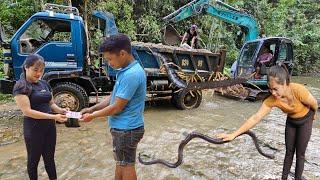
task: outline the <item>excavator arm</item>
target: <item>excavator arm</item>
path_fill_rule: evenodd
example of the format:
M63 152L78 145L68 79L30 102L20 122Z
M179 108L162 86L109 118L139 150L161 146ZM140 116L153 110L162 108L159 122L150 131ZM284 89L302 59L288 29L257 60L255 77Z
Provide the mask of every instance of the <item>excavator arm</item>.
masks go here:
M175 23L187 18L200 14L208 14L221 20L226 22L240 26L243 31L244 29L245 36L245 40L248 41L252 40L257 39L258 35L259 35L257 23L255 19L252 16L218 0L215 1L218 6L211 5L210 0L194 0L180 8L162 19L167 23Z

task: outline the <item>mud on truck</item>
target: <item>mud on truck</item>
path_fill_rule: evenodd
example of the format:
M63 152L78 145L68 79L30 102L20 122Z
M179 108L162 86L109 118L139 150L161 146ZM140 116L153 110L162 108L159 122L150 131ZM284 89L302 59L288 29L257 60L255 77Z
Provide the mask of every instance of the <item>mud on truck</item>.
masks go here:
M0 43L4 50L3 58L5 78L0 79L0 89L2 93L12 93L13 86L19 78L22 71L22 65L26 57L30 54L35 53L44 57L45 63L45 72L42 78L51 85L55 102L62 107L69 107L71 110L78 111L83 108L89 106L89 97L95 97L98 102L98 96L110 94L114 85L117 71L108 66L100 55L98 67L94 65L90 61L88 34L85 28L84 22L79 13L78 9L73 7L51 4L46 4L42 12L38 12L30 17L15 33L9 42L5 42L3 38L3 33L1 30ZM222 73L225 61L225 50L218 53L213 53L204 49L185 49L178 47L159 44L136 42L132 42L132 51L134 57L144 69L147 77L147 95L146 100L171 99L171 102L179 109L187 109L196 108L200 105L202 98L202 89L207 89L230 86L244 82L244 79L231 79L217 80L214 78ZM118 33L118 31L112 14L105 12L95 11L91 14L97 23L96 27L102 31L104 36L110 36Z

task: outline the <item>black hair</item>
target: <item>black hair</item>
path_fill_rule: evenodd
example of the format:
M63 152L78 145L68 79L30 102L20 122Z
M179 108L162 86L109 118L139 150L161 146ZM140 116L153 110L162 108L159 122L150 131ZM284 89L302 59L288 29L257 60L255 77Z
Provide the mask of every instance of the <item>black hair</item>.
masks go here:
M113 35L104 39L104 42L100 45L99 50L101 52L109 52L118 54L121 50L124 50L130 54L131 54L131 42L130 38L127 35L120 33L119 34Z
M286 85L289 85L290 81L290 78L288 70L286 66L283 63L272 66L269 70L267 78L269 83L270 79L270 77L276 78L275 79L278 84L284 85L286 82Z
M37 54L30 54L25 60L22 66L23 74L24 72L24 78L26 74L26 69L24 68L28 68L34 65L38 62L39 62L44 65L45 64L44 61L43 57Z
M22 71L23 71L21 75L19 80L15 85L13 90L13 94L15 95L15 91L18 91L22 93L22 94L29 95L31 94L32 88L31 83L26 80L26 68L28 68L34 65L39 62L40 63L44 65L45 65L45 63L43 57L39 55L35 54L30 54L25 60L22 66Z

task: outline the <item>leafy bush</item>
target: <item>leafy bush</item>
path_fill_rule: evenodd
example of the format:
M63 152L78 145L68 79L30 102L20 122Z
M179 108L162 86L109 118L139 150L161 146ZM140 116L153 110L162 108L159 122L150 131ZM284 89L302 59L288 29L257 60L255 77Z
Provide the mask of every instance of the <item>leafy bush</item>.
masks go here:
M0 103L4 104L2 103L12 102L13 100L13 99L12 95L6 94L4 94L0 93Z
M225 2L234 7L244 10L254 16L258 23L260 31L269 36L284 36L294 40L295 69L295 73L319 72L320 66L320 3L316 0L253 0L249 1L241 0L226 0ZM161 42L162 31L165 26L162 18L191 1L188 0L155 0L151 1L143 0L114 0L102 1L95 0L87 2L88 15L94 9L108 11L114 14L119 31L128 34L134 40L158 43ZM213 51L216 51L218 47L224 46L227 50L227 66L231 66L232 63L236 58L239 52L236 46L235 40L236 34L239 30L238 26L228 24L208 15L198 15L173 24L180 34L183 34L188 27L192 24L198 24L201 38L208 48ZM0 21L4 26L9 38L22 24L22 23L34 13L40 10L40 5L36 1L26 0L20 0L16 4L9 0L4 0L0 2ZM100 35L96 35L90 39L93 49L99 44ZM84 8L84 1L74 0L72 4L77 5L83 15ZM65 3L65 0L48 0L43 2L58 3Z

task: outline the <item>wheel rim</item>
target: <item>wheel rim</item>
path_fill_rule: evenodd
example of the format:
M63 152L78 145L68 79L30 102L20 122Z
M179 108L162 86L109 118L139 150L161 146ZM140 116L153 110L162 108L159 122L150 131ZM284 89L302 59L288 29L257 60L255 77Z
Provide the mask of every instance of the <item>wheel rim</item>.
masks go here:
M198 94L199 93L190 91L188 92L187 92L184 98L184 103L187 108L192 108L197 102L199 98Z
M54 100L57 105L62 108L66 108L67 107L72 111L74 111L78 109L80 105L79 99L71 93L69 92L60 92L54 95Z

